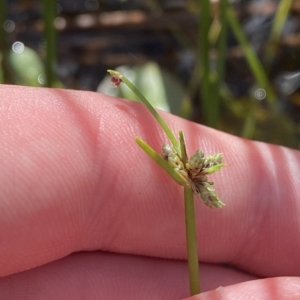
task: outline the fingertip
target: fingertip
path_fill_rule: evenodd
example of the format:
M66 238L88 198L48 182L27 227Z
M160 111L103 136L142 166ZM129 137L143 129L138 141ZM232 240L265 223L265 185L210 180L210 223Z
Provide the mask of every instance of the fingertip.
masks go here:
M300 299L300 277L278 277L276 278L272 278L260 279L241 283L225 287L220 287L215 290L206 292L198 295L183 299L184 300L242 300L248 299L263 300L293 300Z

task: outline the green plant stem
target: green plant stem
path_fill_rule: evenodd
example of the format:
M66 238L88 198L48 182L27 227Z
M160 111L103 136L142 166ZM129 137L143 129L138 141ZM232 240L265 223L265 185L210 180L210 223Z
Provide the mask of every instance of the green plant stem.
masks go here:
M274 20L271 31L269 39L267 44L265 58L269 67L275 56L276 52L277 44L279 40L286 20L292 3L292 0L281 0L279 3Z
M266 99L272 108L277 103L277 97L269 83L268 78L264 69L255 52L250 44L247 39L244 32L239 23L238 19L234 10L231 5L226 5L226 16L229 23L243 51L245 55L248 64L251 69L254 76L259 86L265 90L266 94Z
M199 268L197 242L196 225L195 215L194 200L194 194L189 181L172 167L162 156L157 153L145 142L139 138L136 138L137 144L152 158L178 183L184 186L185 215L186 223L186 228L187 250L189 275L190 289L190 294L195 295L200 293L200 283ZM180 146L178 143L172 132L164 121L147 100L129 80L118 72L111 70L107 70L114 77L114 83L117 87L121 81L125 83L138 97L141 101L148 109L161 126L173 144L181 158L185 162L188 160L183 133L181 130L179 133Z
M226 62L227 34L228 28L228 22L226 16L226 10L227 0L219 0L219 22L217 26L220 30L216 30L214 40L211 47L217 52L215 58L209 58L212 62L212 66L210 72L210 94L209 103L210 101L209 110L209 125L215 128L218 128L218 123L220 119L220 103L221 97L220 93L221 87L224 81L225 68ZM213 22L211 28L212 28L216 22Z
M4 24L7 19L7 1L3 0L1 1L0 2L0 25L1 23L0 32L0 83L9 83L8 66L7 64L8 60L7 56L8 52L7 33Z
M213 113L214 107L212 106L211 99L210 63L209 54L210 49L209 38L209 30L211 25L210 6L210 0L202 0L198 1L199 5L199 37L198 39L199 43L198 62L198 66L197 66L199 77L197 78L201 78L201 101L203 109L203 115L205 123L210 126L213 126Z
M194 205L193 192L190 187L184 187L185 212L186 226L187 249L188 259L189 278L190 284L190 294L195 295L200 293L200 282L199 269L197 240L196 227L195 212Z
M56 60L56 31L54 25L54 20L56 16L56 1L50 0L43 0L44 14L44 25L45 27L44 34L46 42L46 60L45 64L46 76L46 85L49 87L53 87L55 83L55 77L54 68Z
M255 106L256 104L254 99L251 99L251 106L244 121L242 133L242 137L249 139L253 138L257 121L255 115Z
M7 19L7 7L6 2L7 1L4 0L0 1L0 20L1 24L0 31L0 50L2 51L6 48L7 42L7 32L6 32L4 24Z
M225 71L226 59L227 41L228 31L228 21L225 14L227 5L228 5L227 0L220 0L219 5L219 9L221 30L219 36L219 38L217 44L218 55L216 71L217 71L217 80L215 88L214 88L218 93L217 95L218 97L216 105L216 113L215 115L216 121L219 120L220 108L220 93L224 80Z
M110 70L107 71L112 75L119 77L127 86L129 88L133 91L140 100L147 108L160 125L172 143L176 150L180 153L180 149L178 143L178 142L170 129L163 119L152 106L148 101L132 83L123 75L116 71Z
M270 37L270 41L275 41L279 39L285 22L292 3L294 1L290 0L281 0L280 2L275 16L273 25L271 31Z

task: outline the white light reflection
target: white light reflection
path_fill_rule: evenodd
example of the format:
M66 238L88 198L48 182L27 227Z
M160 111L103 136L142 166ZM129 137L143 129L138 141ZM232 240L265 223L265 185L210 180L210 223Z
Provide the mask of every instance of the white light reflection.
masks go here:
M280 82L278 82L282 92L287 95L289 95L291 94L300 87L300 72L298 71L294 72L286 72L284 75L280 76L280 80L277 80Z
M15 28L15 23L11 20L6 20L3 25L4 30L9 33L13 32Z
M23 52L25 47L24 44L18 41L14 43L13 42L12 49L15 53L21 53Z
M42 85L46 84L45 83L45 78L44 74L40 74L38 77L38 82Z

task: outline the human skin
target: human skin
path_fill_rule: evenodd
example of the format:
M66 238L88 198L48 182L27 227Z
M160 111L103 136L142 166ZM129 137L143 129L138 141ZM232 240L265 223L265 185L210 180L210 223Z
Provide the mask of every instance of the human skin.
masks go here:
M295 150L239 138L160 112L173 131L184 130L189 156L200 147L206 155L222 152L227 167L211 176L218 194L226 205L223 209L210 209L195 197L201 279L203 294L188 298L189 292L186 252L183 190L136 145L134 138L138 135L159 152L163 143L169 142L146 108L141 104L89 92L0 85L0 213L0 300L37 299L111 299L215 299L276 299L300 299L300 210L299 192L300 180L300 152Z

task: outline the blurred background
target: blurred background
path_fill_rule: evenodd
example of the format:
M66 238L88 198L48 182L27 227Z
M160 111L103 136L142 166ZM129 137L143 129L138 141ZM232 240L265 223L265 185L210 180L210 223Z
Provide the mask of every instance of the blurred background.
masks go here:
M156 107L205 125L239 136L300 149L300 0L56 0L0 0L0 82L10 84L57 87L82 90L90 90L137 100L123 84L117 89L111 85L106 69L116 69L129 78Z

